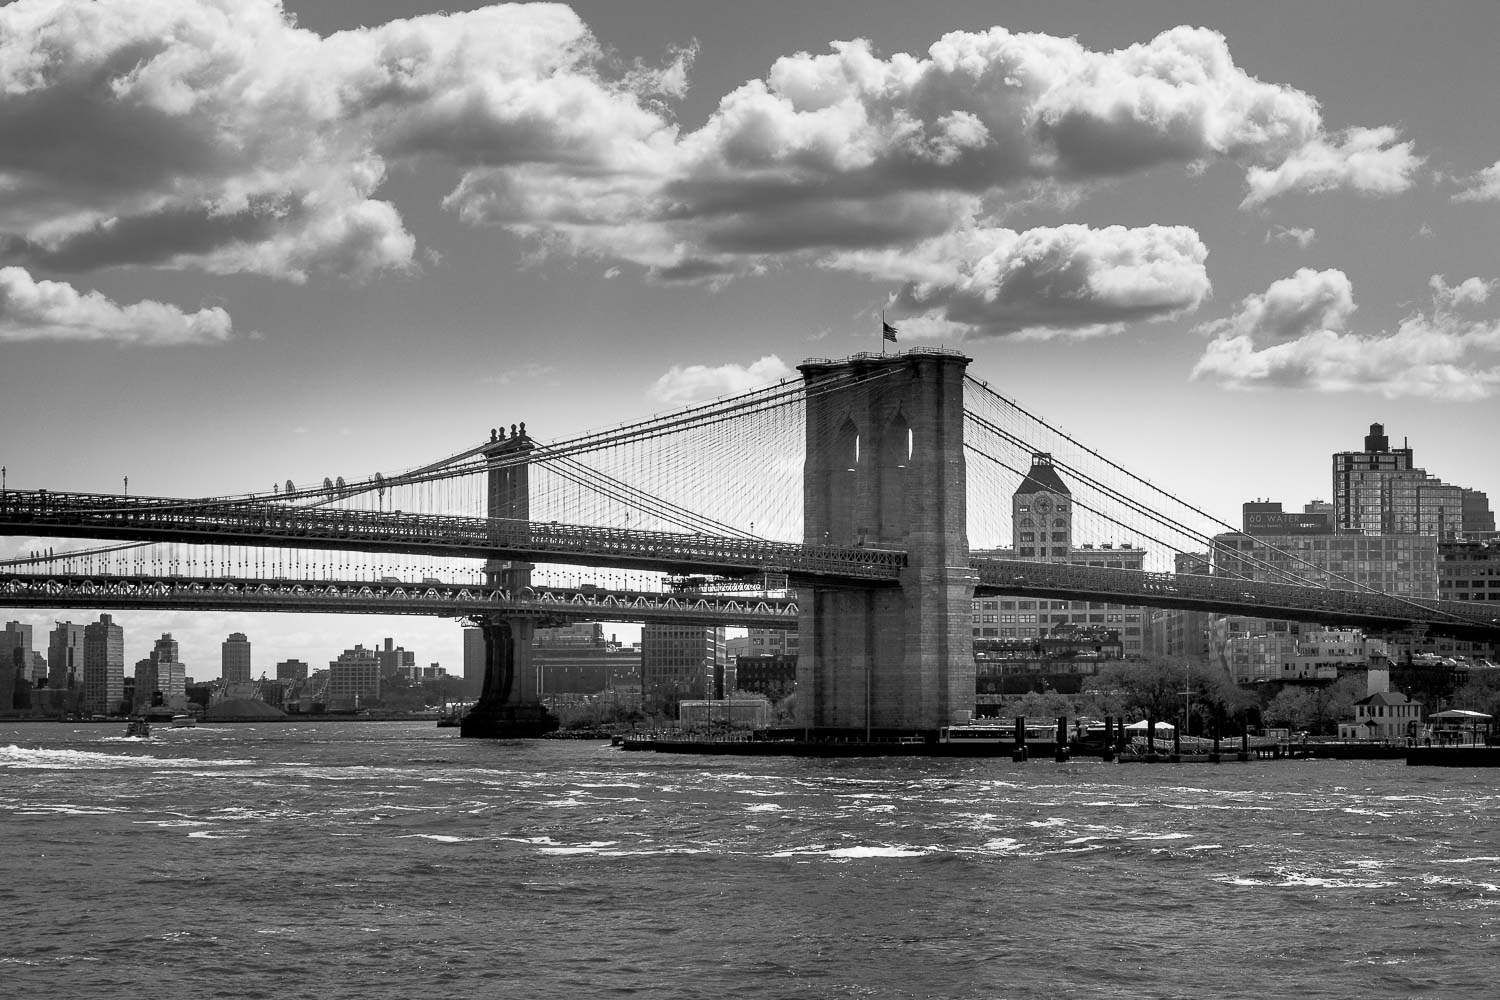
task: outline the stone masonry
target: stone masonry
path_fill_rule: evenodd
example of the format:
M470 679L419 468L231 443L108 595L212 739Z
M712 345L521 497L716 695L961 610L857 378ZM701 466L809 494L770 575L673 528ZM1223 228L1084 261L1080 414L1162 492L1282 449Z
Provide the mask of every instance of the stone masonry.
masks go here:
M891 355L861 355L839 361L813 360L799 365L808 391L804 477L804 544L904 549L910 560L897 588L807 591L802 596L798 682L800 723L814 735L894 735L932 729L968 717L975 691L970 606L977 578L968 567L963 389L968 357L950 351L917 350Z

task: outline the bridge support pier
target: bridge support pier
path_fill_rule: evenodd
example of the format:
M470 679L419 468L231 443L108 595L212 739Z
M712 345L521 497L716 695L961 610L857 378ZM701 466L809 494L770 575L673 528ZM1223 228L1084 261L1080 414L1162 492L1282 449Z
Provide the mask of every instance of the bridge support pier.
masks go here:
M481 697L460 722L461 738L534 738L556 730L561 722L540 703L540 685L531 661L536 622L532 617L490 615L476 621L484 634L485 670ZM534 447L522 424L506 437L503 429L491 432L491 442L484 450L488 466L488 517L529 522L529 457ZM484 568L487 585L518 595L530 587L531 563L490 559Z
M481 698L460 721L460 736L476 738L534 738L556 730L560 721L539 702L531 654L535 625L533 619L492 616L480 623L485 645L485 672Z
M809 361L800 366L808 390L804 482L804 545L905 549L909 560L897 587L858 591L815 590L802 596L798 677L800 725L811 735L858 739L932 733L945 724L969 720L974 706L972 599L977 579L968 561L963 389L968 357L949 351L913 351L898 355L863 355L841 361Z

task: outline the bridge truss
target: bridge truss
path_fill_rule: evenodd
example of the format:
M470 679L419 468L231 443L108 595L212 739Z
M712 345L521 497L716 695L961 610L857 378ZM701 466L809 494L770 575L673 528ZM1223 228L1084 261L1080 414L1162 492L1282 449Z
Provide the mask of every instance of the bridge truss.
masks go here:
M650 622L710 625L733 625L794 631L799 611L795 596L621 591L598 588L526 588L514 594L504 589L429 581L419 583L310 580L250 580L146 576L79 576L12 574L0 578L0 606L111 609L237 611L413 615L464 618L500 613L559 622L584 621Z

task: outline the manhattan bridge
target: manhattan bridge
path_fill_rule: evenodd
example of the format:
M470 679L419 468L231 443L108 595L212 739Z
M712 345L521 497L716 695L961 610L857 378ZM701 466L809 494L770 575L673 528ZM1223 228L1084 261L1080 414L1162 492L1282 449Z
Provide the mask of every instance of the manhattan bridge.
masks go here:
M804 361L800 379L563 440L542 441L521 422L419 468L275 487L268 492L192 498L6 489L0 493L0 534L86 540L79 548L42 550L0 565L0 605L12 607L240 610L432 615L468 620L483 630L487 660L483 693L462 724L465 736L529 735L547 728L529 652L536 627L580 620L736 625L799 631L799 724L818 734L935 728L966 717L974 696L972 599L987 595L1200 611L1489 641L1500 640L1493 608L1375 592L1291 557L1251 566L1248 573L1173 574L1174 554L1213 551L1213 535L1238 529L1132 472L1002 396L968 372L969 358L943 349ZM1013 557L1012 539L1013 498L1039 455L1068 483L1072 544L1142 548L1148 559L1142 570Z

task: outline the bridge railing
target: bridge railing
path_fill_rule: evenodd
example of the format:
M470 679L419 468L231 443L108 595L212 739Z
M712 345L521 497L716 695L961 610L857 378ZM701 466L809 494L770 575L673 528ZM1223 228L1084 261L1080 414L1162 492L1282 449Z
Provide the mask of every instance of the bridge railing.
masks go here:
M405 546L462 550L483 557L493 550L517 552L544 561L548 554L565 563L606 558L648 566L684 566L731 571L779 571L804 576L893 582L906 564L906 553L896 550L810 546L761 539L646 531L508 519L310 507L263 501L246 502L48 492L44 490L0 492L0 523L45 535L49 529L83 536L92 530L111 537L180 537L231 544L316 546L320 541L336 548L388 548Z

